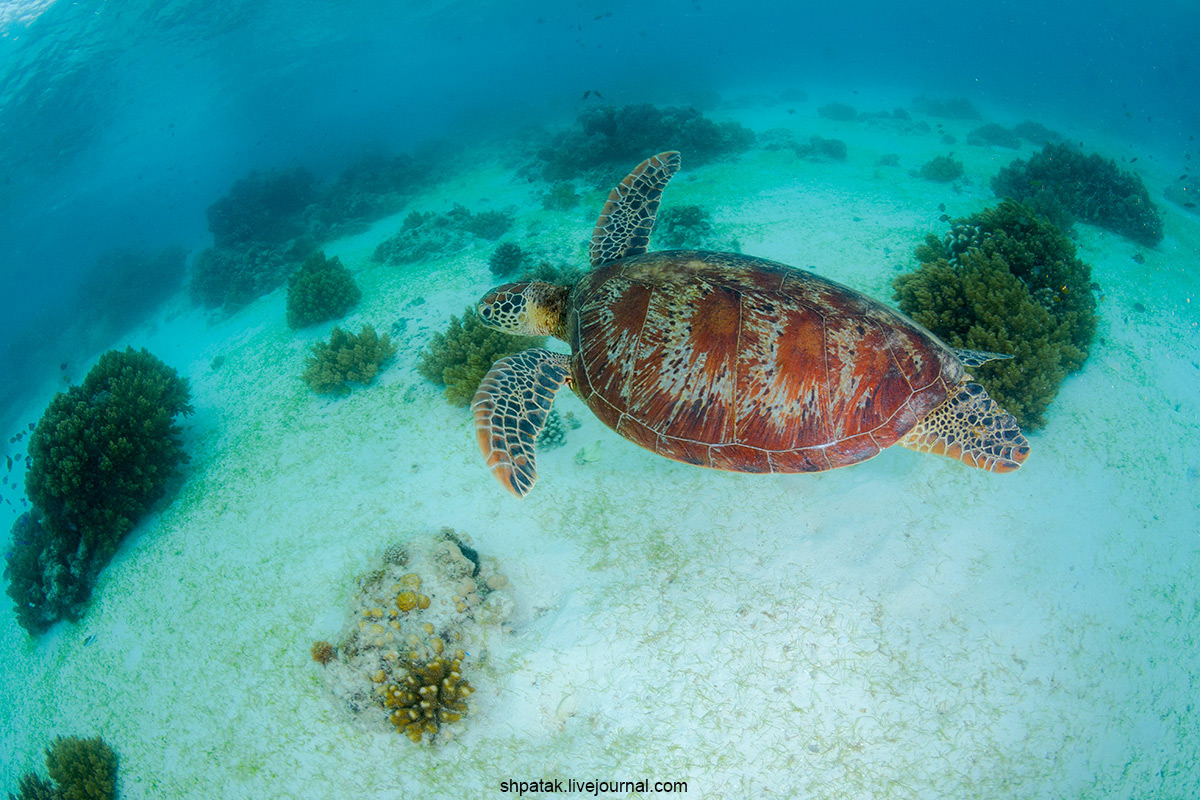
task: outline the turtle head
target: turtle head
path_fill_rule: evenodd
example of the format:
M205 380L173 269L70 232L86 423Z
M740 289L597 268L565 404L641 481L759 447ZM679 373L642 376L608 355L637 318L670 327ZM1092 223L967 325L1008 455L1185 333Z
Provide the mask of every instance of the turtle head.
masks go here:
M538 281L505 284L489 291L479 302L476 309L481 320L488 327L512 334L531 336L551 335L564 339L565 327L564 313L570 288Z

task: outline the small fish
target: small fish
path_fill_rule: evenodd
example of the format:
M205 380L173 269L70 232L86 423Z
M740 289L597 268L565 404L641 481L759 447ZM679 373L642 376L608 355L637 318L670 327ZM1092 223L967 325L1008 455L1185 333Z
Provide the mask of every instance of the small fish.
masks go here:
M1133 310L1139 313L1143 313L1146 312L1146 308L1142 303L1135 302L1133 305Z
M1130 159L1129 163L1131 164L1136 162L1138 159L1138 157L1133 157L1135 158Z
M1188 175L1186 173L1179 176L1179 180L1182 181L1187 179Z
M946 211L946 207L944 203L939 203L938 208L939 212L944 212Z
M947 222L951 219L949 215L944 213L939 216L939 221L943 222Z
M1195 208L1196 204L1192 202L1186 202L1182 205L1186 208Z
M1132 260L1139 264L1145 264L1145 258L1143 254L1139 253L1135 253L1132 257Z
M13 467L13 460L11 456L6 456L7 462L7 468L10 472L11 471Z
M593 95L599 99L604 99L601 93L597 90L592 90Z
M97 636L96 634L90 634L84 639L83 646L89 646L96 640Z
M65 371L68 367L68 362L61 362L60 365L60 371Z
M590 89L586 90L582 96L581 100L586 100L590 97L592 93Z

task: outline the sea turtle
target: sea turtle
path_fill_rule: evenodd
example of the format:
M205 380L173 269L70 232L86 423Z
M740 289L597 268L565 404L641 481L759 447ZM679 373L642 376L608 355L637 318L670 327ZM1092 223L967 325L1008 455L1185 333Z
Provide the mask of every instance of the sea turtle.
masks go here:
M484 295L476 310L486 326L512 333L555 336L570 345L570 355L535 347L498 360L481 383L472 405L479 444L491 473L516 496L528 494L536 479L534 447L557 391L566 382L605 424L631 441L668 458L718 469L753 473L821 471L861 462L893 444L956 458L973 467L1004 473L1019 468L1030 449L1014 418L998 406L965 370L1004 355L954 349L902 314L851 289L807 271L741 254L691 250L646 252L662 191L680 164L679 152L665 152L649 158L613 189L594 229L590 250L592 269L570 287L535 281L501 285Z

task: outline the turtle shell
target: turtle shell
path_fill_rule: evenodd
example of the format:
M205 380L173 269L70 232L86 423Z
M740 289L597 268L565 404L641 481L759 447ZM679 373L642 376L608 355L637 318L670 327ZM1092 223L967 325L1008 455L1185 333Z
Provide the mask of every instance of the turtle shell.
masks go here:
M809 272L764 259L703 251L661 251L622 259L587 273L571 291L566 322L574 390L604 423L639 445L681 462L740 472L811 472L845 466L870 458L905 435L964 379L964 368L954 353L931 333L899 313L851 289Z

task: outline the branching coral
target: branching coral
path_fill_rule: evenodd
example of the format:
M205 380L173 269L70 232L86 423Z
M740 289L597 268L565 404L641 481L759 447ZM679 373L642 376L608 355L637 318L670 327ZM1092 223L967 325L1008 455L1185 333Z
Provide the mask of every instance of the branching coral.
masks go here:
M949 156L938 156L923 164L919 171L922 178L938 182L950 182L962 176L964 171L962 162L956 160Z
M18 622L28 632L35 634L43 632L60 619L78 620L90 593L89 562L79 551L79 546L71 540L56 539L42 523L37 509L20 515L12 527L12 543L7 555L4 576L8 583L6 592L13 601Z
M1095 332L1095 301L1090 291L1090 268L1076 257L1073 244L1051 224L1038 218L1030 208L1010 202L960 221L944 241L931 236L917 250L919 269L894 280L899 308L953 346L1014 355L1013 359L988 363L973 371L992 397L1025 427L1035 428L1045 424L1045 411L1066 375L1082 365Z
M9 794L9 800L56 800L56 793L52 783L42 779L34 773L27 773L20 779L18 795Z
M508 215L495 211L473 212L456 203L452 210L441 215L431 212L410 212L406 217L400 231L377 246L373 254L374 261L392 264L407 264L444 255L466 247L473 237L495 241L511 227L512 221Z
M710 215L701 205L677 205L666 208L659 215L654 234L661 247L674 249L686 247L699 248L704 246L713 233L713 227Z
M290 278L287 299L287 320L290 327L300 328L344 316L361 298L362 294L348 270L343 266L338 258L327 259L323 252L317 251L310 255L299 270Z
M20 518L14 528L14 548L8 560L9 593L17 603L18 617L30 632L40 632L61 617L77 619L97 574L113 555L119 543L145 513L162 496L180 464L187 462L175 417L191 413L188 382L146 350L107 351L81 384L55 396L29 439L31 465L26 475L26 491L42 519L35 514Z
M398 681L387 686L384 691L384 706L392 711L388 719L397 729L415 743L419 743L426 734L431 738L437 735L442 725L458 721L467 713L466 698L474 691L469 683L461 677L461 659L466 656L460 650L453 659L438 657L424 663L415 662L410 665L406 674Z
M250 243L266 243L281 244L302 235L304 231L303 214L307 206L317 198L315 177L305 169L296 168L263 172L254 171L233 185L229 194L210 205L206 213L209 228L214 238L214 245L219 248L235 248Z
M540 194L542 205L546 210L554 210L563 211L570 210L578 206L581 199L572 183L563 181L555 183L548 189Z
M223 307L232 310L242 307L284 283L287 277L313 248L312 241L302 237L280 245L251 243L235 248L207 248L195 257L189 291L193 302L209 308Z
M525 266L528 260L528 256L519 245L509 242L500 244L489 258L489 268L493 275L502 278L516 274Z
M426 184L433 171L433 160L414 157L406 154L391 156L381 153L372 153L349 165L333 183L323 190L306 214L311 232L324 239L365 229L368 223L401 210L409 197Z
M47 750L47 767L50 778L57 785L56 796L59 800L112 800L116 795L116 776L118 765L118 756L99 736L88 739L59 736Z
M991 186L996 195L1028 203L1041 213L1053 219L1064 221L1074 218L1106 228L1147 246L1155 246L1163 237L1162 221L1143 182L1136 174L1120 170L1114 161L1105 159L1097 154L1087 155L1067 144L1047 143L1041 152L1032 156L1028 161L1016 160L993 178Z
M835 121L852 121L858 118L859 115L856 109L850 105L838 102L834 102L821 106L817 111L819 117Z
M564 181L592 171L603 171L600 182L609 186L614 179L608 169L624 170L650 154L669 149L683 151L690 164L702 164L748 149L754 142L754 132L735 122L716 123L691 107L657 108L649 103L619 107L605 106L588 109L579 115L576 129L563 131L554 136L548 145L538 151L540 177L548 181Z
M312 354L306 361L306 368L301 377L315 393L343 395L350 392L349 383L368 384L373 380L382 365L396 355L396 349L387 333L379 336L371 325L364 325L359 334L355 335L336 327L332 330L329 342L318 342L311 349Z
M437 384L445 387L445 398L454 405L466 406L470 403L481 381L496 360L516 352L541 345L545 338L515 336L484 326L472 309L468 308L461 318L453 316L446 331L435 335L418 359L417 370L423 376Z

